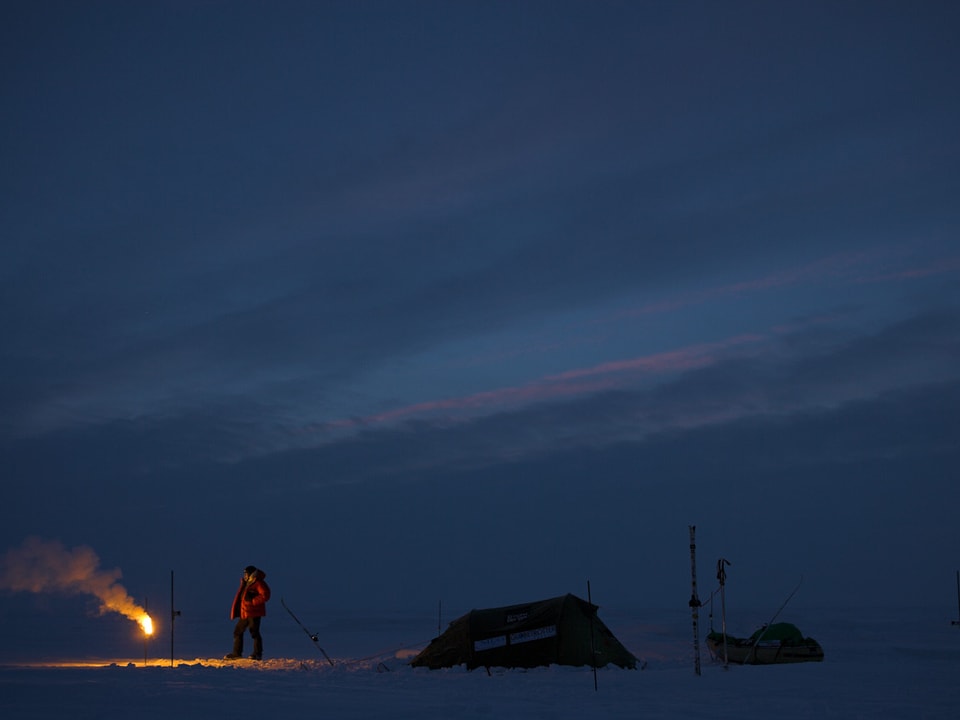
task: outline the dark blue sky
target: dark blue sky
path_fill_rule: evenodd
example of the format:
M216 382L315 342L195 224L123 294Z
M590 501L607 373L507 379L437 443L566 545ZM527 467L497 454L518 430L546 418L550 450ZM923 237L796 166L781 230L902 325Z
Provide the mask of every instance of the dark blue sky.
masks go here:
M0 439L5 507L0 548L17 549L30 535L92 549L133 594L162 597L170 569L176 569L189 603L225 612L241 568L259 564L282 593L322 607L479 607L582 591L590 578L602 605L684 605L689 597L688 524L699 526L702 586L712 587L715 558L729 557L733 602L774 608L803 574L799 603L951 604L960 547L957 470L960 451L960 121L958 11L954 2L575 2L36 3L7 6L0 34ZM8 592L3 604L33 601Z

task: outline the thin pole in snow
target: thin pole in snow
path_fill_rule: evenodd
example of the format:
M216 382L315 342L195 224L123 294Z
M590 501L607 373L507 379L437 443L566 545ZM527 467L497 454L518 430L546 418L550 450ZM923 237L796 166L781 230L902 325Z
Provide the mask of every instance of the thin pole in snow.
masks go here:
M723 647L724 669L729 669L728 660L725 608L725 583L726 573L725 566L732 564L724 558L719 558L717 565L717 575L720 585L721 607L721 623Z
M695 526L689 526L692 582L692 593L689 605L692 611L692 620L694 641L695 669L695 675L701 676L701 665L699 635L699 609L702 604L698 598L697 587L697 580L695 554L696 550L695 535Z
M803 581L803 575L797 585L789 595L780 607L766 624L762 626L761 630L757 633L752 645L753 657L755 663L757 659L757 647L764 635L770 628L776 619L792 598L799 589Z
M593 670L594 688L596 692L598 690L596 655L594 639L594 620L595 610L592 601L590 583L589 579L587 582L588 598L588 602L590 606L591 613L590 618L590 642L591 664Z
M958 620L951 623L953 625L960 626L960 570L958 570L956 575L957 579L957 585L958 607Z
M174 571L171 569L170 578L170 602L171 612L170 635L170 659L171 667L174 667L174 632L175 620L181 614L180 611L175 609L174 598Z
M144 631L144 667L147 666L148 644L149 635ZM148 609L148 599L146 596L144 599L144 612L149 618Z

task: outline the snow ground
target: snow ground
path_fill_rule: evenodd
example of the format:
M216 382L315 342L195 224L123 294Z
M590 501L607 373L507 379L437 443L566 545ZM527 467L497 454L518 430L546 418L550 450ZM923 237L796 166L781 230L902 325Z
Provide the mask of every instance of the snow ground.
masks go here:
M645 670L600 669L596 689L590 668L551 667L528 670L431 670L410 668L405 661L417 649L397 640L422 632L424 617L356 617L346 623L328 622L322 643L337 665L330 667L298 628L274 613L264 631L268 646L285 651L262 662L224 663L217 655L211 658L163 657L161 637L149 645L146 665L142 654L107 657L12 657L8 651L0 659L0 716L7 718L157 718L187 720L248 715L278 718L570 718L738 718L844 718L960 718L960 627L953 627L947 610L813 611L778 618L794 622L825 647L824 663L723 669L703 649L702 676L695 676L689 611L603 612L600 617L645 664ZM205 640L217 649L226 645L231 625L222 621L210 627L222 636ZM755 629L738 624L727 629L739 635ZM381 652L368 650L377 641L383 643ZM94 618L86 621L92 627L108 618ZM700 625L704 635L709 622L705 614Z

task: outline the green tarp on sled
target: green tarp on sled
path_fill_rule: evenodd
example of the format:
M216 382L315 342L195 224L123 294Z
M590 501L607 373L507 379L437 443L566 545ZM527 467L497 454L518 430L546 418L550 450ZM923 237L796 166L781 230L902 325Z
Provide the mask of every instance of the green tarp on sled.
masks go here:
M750 642L755 642L761 635L763 641L768 642L778 641L789 644L799 644L804 642L804 636L797 626L790 623L774 623L774 624L762 627L753 633L750 637Z
M490 609L474 610L453 621L445 632L434 640L410 662L412 666L436 669L464 664L469 669L480 667L520 667L527 668L551 664L602 667L611 663L623 668L635 669L637 660L616 638L597 616L598 607L571 594L535 602Z

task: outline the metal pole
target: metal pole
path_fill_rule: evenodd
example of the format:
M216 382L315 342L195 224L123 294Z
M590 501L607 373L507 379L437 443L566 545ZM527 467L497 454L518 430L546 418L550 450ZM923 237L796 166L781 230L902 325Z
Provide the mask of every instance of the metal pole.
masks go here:
M701 664L699 638L699 608L702 606L697 593L697 580L695 554L696 550L695 535L695 526L689 526L692 581L692 594L689 602L692 612L692 618L694 642L695 660L695 672L697 676L701 676Z
M960 570L958 570L956 575L957 579L957 585L958 607L958 620L950 624L960 626Z
M724 669L728 669L727 635L726 630L725 605L725 576L726 578L725 566L731 564L725 558L719 558L717 566L717 577L720 584L721 606L721 621L724 663Z
M590 606L591 615L590 616L590 637L591 659L591 665L593 670L594 686L596 692L598 688L597 681L597 674L596 655L594 639L594 625L593 618L595 614L595 610L592 601L590 583L589 579L587 582L588 596L588 602Z
M148 666L147 665L148 643L149 636L144 629L144 667ZM144 597L144 613L149 616L148 611L148 598Z
M171 612L170 635L170 657L171 667L174 667L174 638L175 634L174 629L176 617L181 614L180 611L175 609L174 598L174 571L171 569L170 578L170 604Z

